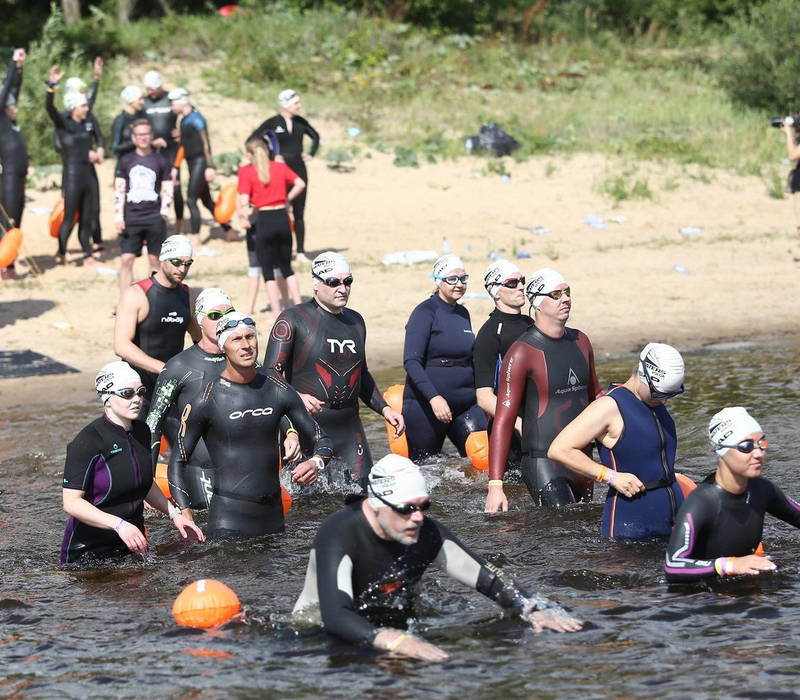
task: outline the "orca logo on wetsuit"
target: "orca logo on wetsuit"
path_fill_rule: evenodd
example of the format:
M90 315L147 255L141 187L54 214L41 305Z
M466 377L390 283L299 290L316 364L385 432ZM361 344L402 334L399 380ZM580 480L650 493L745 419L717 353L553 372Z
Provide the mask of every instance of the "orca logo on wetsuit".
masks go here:
M250 414L255 417L272 415L274 409L270 407L263 407L265 408L248 409L241 411L233 411L229 416L230 419L235 420L244 417L248 414Z
M183 316L178 316L177 312L173 311L168 313L169 315L161 318L161 323L178 323L183 324L184 320Z
M336 347L338 347L338 353L344 353L344 348L348 348L352 354L356 354L355 341L351 339L341 340L330 338L326 338L330 348L330 352L334 352Z

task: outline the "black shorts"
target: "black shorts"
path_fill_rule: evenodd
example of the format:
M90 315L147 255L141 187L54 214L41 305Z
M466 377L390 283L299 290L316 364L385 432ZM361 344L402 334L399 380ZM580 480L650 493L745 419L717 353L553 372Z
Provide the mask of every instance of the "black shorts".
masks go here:
M147 246L148 254L158 256L166 234L166 227L164 219L160 217L158 219L143 223L127 224L124 231L120 236L121 254L133 254L138 257L141 255L143 244Z

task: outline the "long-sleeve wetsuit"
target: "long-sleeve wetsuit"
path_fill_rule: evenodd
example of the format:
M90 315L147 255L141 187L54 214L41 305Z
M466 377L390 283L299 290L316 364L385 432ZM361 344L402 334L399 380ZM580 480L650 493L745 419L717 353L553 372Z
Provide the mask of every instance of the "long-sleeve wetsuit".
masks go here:
M407 375L403 397L403 409L410 457L415 460L441 451L445 437L449 437L462 456L466 456L465 443L471 432L487 430L486 415L476 402L472 356L474 340L469 313L462 305L449 304L435 294L414 308L405 328L403 363ZM436 395L442 396L449 405L453 418L450 423L443 423L436 418L429 402Z
M214 167L211 153L211 149L206 120L198 111L194 109L180 120L180 141L189 172L189 177L186 202L190 212L190 224L189 233L195 234L200 232L201 218L198 202L198 198L213 216L215 205L210 193L209 185L205 178L205 169Z
M308 188L308 175L305 163L302 157L304 137L308 136L311 140L309 155L314 156L318 150L320 139L319 135L303 117L299 116L292 117L290 125L282 115L278 114L264 121L250 136L248 140L254 138L265 138L267 131L273 131L278 139L280 155L284 158L286 163L306 184L306 188L292 201L292 209L295 221L295 233L298 253L304 253L305 230L304 213Z
M739 495L728 492L715 482L713 474L688 495L680 510L667 549L664 568L668 582L690 582L718 576L714 561L719 557L739 557L753 554L762 538L764 514L768 513L800 529L800 504L786 496L781 489L766 478L749 478L746 491Z
M22 82L22 68L17 66L16 62L11 61L0 90L0 165L2 169L0 176L0 202L17 227L21 226L25 197L25 182L29 164L26 144L16 120L8 119L5 110L10 99L17 104Z
M279 474L279 430L281 418L287 415L304 440L312 446L312 452L327 461L331 455L330 442L307 412L300 398L294 390L274 374L259 374L247 384L233 383L221 377L206 385L202 393L187 403L182 410L177 449L173 449L168 470L170 490L173 498L180 507L190 507L190 494L185 484L187 460L203 437L213 464L216 466L212 498L209 506L208 529L212 536L233 535L250 537L280 531L285 524L281 502Z
M337 314L329 313L313 300L283 311L272 329L264 360L264 368L278 373L300 393L309 394L325 404L322 410L315 418L332 441L336 467L344 470L344 478L365 479L372 465L372 458L359 415L359 398L379 415L386 406L377 385L368 369L365 352L366 330L363 316L347 307ZM308 454L309 445L303 444L304 453Z
M595 371L593 349L586 335L577 329L566 328L562 338L548 337L534 325L518 339L507 352L501 367L494 424L490 440L489 459L489 479L503 479L510 443L517 415L521 415L523 424L521 474L534 500L545 505L563 505L582 499L591 500L593 481L568 470L563 466L547 458L547 450L556 435L602 392Z
M136 147L132 140L132 123L139 119L146 119L148 115L143 111L132 113L123 110L114 120L111 131L111 150L118 157L118 162L122 156L135 150Z
M412 616L418 583L428 566L434 562L451 577L483 594L503 607L520 614L553 606L547 600L533 599L509 577L464 546L448 529L432 517L425 517L416 543L409 546L377 537L362 511L360 499L330 516L321 523L310 553L304 587L293 612L300 613L318 604L322 623L326 631L355 644L371 644L381 626L406 628L408 618Z

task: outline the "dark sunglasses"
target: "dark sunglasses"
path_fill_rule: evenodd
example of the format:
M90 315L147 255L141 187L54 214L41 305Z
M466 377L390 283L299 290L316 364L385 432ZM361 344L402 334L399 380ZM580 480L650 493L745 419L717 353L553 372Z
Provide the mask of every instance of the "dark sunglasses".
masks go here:
M146 395L147 391L146 387L141 386L137 389L130 388L126 388L116 391L109 391L105 393L114 395L126 400L130 400L134 398L134 396L144 397Z
M327 286L331 288L336 288L342 285L348 287L352 285L354 280L352 276L349 276L340 280L336 278L330 278L324 279L318 275L312 273L312 276L317 279Z
M681 385L677 390L669 392L660 391L655 388L650 374L648 370L646 361L640 359L640 363L651 394L651 398L656 400L665 399L663 400L669 399L684 393L685 387L683 383Z
M469 279L469 274L464 274L464 275L434 276L435 279L443 281L450 286L454 286L458 283L466 284Z
M419 505L410 503L405 503L397 505L386 500L377 494L370 484L369 488L373 495L380 501L391 508L395 512L406 517L417 511L423 512L429 510L432 501L428 500Z
M737 449L740 453L748 454L754 451L754 449L758 448L765 451L768 447L768 441L764 438L758 439L760 440L747 439L735 445L720 445L718 446L724 448Z
M210 321L218 321L226 315L234 311L233 306L231 308L225 311L213 310L206 312L198 312L207 317Z
M251 317L246 317L242 319L232 319L225 323L221 328L217 328L216 335L218 336L222 333L227 330L236 328L238 325L243 324L247 326L253 327L257 326L255 322Z
M525 286L526 282L525 276L513 279L507 280L503 282L499 282L498 285L509 289L516 289L520 285Z
M176 267L184 267L188 269L193 264L194 260L190 259L185 261L177 258L172 258L167 261L172 265Z
M531 295L535 297L542 296L546 296L554 300L558 300L565 295L572 298L570 286L566 288L558 290L554 290L550 292L545 293L541 292L536 292Z

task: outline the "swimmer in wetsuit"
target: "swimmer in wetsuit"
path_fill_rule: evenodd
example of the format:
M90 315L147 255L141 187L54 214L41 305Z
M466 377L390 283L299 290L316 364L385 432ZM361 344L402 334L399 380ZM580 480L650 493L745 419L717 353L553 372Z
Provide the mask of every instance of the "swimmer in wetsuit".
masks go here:
M684 392L684 363L680 353L673 347L659 343L649 343L640 353L636 370L624 384L612 386L607 393L593 402L554 438L548 450L548 457L584 476L609 485L601 525L601 536L605 538L643 539L670 536L683 496L674 471L677 440L675 425L665 405L667 400ZM602 465L595 462L584 451L596 441Z
M279 149L277 159L281 160L308 185L308 177L306 163L312 160L318 150L320 139L319 135L300 114L302 107L300 97L295 90L288 89L279 93L278 102L281 108L278 114L266 120L253 131L248 140L255 138L264 139L268 132L273 132L278 139ZM305 252L305 233L304 212L307 194L307 187L295 199L292 210L294 219L297 254L296 258L298 262L308 262ZM306 136L312 140L308 154L303 152L303 141Z
M486 415L476 402L472 356L474 341L469 312L458 303L465 293L469 276L465 273L464 264L456 255L448 254L440 257L434 264L432 276L435 281L434 293L413 310L406 325L403 358L406 380L403 395L403 415L406 420L409 455L413 461L439 453L446 437L450 438L463 458L466 454L466 442L470 434L488 429Z
M762 537L764 514L768 513L800 529L800 504L785 495L778 486L761 476L768 445L760 425L741 407L728 407L717 413L709 422L709 440L718 457L717 470L687 496L677 516L675 528L669 541L664 568L668 582L675 583L699 581L704 579L744 574L753 575L778 568L769 558L754 554Z
M25 185L29 162L26 143L17 123L18 110L17 105L22 82L23 65L26 58L25 49L17 48L13 53L5 78L0 89L0 166L3 170L0 174L0 200L8 217L13 220L13 226L21 227L25 198ZM12 279L16 277L14 261L0 272L3 279Z
M563 505L581 500L591 500L593 482L588 477L581 477L547 457L547 451L554 437L593 400L601 393L595 369L593 349L586 335L578 330L566 327L572 304L571 290L562 276L550 267L535 271L525 293L535 311L535 325L527 331L511 346L502 363L497 394L498 400L489 451L489 480L485 512L507 511L508 505L503 489L503 479L514 426L518 415L522 414L522 458L519 470L535 502L542 505Z
M96 376L95 386L104 408L104 415L83 428L67 447L62 490L63 508L70 516L64 534L61 553L61 563L73 562L90 553L100 557L128 553L143 553L148 547L144 533L143 502L147 503L169 516L184 539L189 528L202 542L204 535L191 520L181 515L180 509L168 502L155 483L149 461L149 431L146 425L137 419L142 406L142 384L136 372L125 362L115 361L104 366Z
M111 136L111 149L118 159L118 165L122 156L135 150L136 146L132 137L132 126L135 121L147 118L143 110L144 100L141 89L134 85L129 85L122 90L120 97L123 104L122 111L116 117L112 125Z
M300 395L307 409L332 441L336 465L330 469L333 480L365 480L373 463L359 415L359 398L394 427L397 437L405 431L403 416L388 406L367 367L365 352L366 329L362 315L346 307L350 295L353 278L348 262L340 254L328 251L317 256L312 263L313 300L284 310L272 329L264 361L264 368L273 370L295 388ZM303 448L306 455L310 446L304 443Z
M494 300L495 308L476 335L473 351L473 362L477 403L490 418L489 429L491 433L491 423L496 411L498 378L503 357L514 342L533 325L533 318L521 312L525 302L525 278L517 267L507 260L499 259L487 268L484 278L485 289ZM515 456L510 459L518 464L521 447L519 438L522 432L522 419L517 417L514 427L511 451Z
M149 404L158 374L168 360L183 350L186 332L196 341L200 341L201 333L192 314L190 302L190 289L183 282L193 262L191 244L185 236L174 235L167 238L161 246L159 271L148 278L128 287L122 295L116 313L114 336L114 352L137 369L147 390L145 407L149 410Z
M371 470L366 494L322 522L311 549L303 590L293 611L305 618L311 613L327 632L355 644L368 645L400 655L431 661L441 661L449 657L443 650L404 630L413 612L418 583L428 566L434 562L450 576L481 593L526 621L537 631L546 628L561 632L580 630L582 623L565 615L560 608L544 599L532 598L502 571L467 549L448 529L432 517L423 515L431 503L426 483L419 469L407 458L391 454L378 461Z
M213 493L209 506L208 529L210 536L252 537L282 531L284 524L279 475L279 426L284 415L291 421L292 427L310 447L311 458L292 468L292 481L303 485L312 484L332 454L330 442L307 412L298 394L275 374L261 374L256 369L258 344L254 320L241 312L231 312L217 322L217 343L226 355L226 365L219 378L207 384L202 392L182 409L177 449L173 450L168 471L170 491L178 505L187 510L190 504L190 493L185 484L187 462L201 437L205 440L215 471Z

